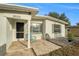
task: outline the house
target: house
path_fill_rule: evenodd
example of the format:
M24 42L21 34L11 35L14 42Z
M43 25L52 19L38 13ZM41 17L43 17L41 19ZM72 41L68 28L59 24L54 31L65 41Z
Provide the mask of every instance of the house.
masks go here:
M79 24L75 26L72 26L68 27L68 32L73 34L75 38L76 37L79 37Z
M8 49L8 48L11 44L13 41L22 40L28 40L28 48L30 48L30 43L31 39L33 39L38 40L43 39L45 38L45 34L47 34L51 37L50 38L62 37L66 37L66 30L65 25L69 24L68 23L64 21L48 16L39 16L35 15L38 13L38 8L26 7L17 5L7 4L0 4L0 53L5 47L5 50Z

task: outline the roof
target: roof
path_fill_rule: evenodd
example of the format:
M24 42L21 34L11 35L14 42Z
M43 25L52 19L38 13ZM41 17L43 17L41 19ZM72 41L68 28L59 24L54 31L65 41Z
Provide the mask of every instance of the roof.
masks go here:
M65 24L68 24L68 22L62 20L49 16L36 16L32 18L35 19L46 19L54 21Z
M29 6L24 6L13 4L0 4L0 9L7 10L13 10L18 11L27 12L25 11L31 12L36 14L38 12L38 8L28 7Z

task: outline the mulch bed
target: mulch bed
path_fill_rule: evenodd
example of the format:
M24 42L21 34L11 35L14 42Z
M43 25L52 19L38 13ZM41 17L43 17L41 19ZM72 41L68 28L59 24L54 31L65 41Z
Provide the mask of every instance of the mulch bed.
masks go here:
M79 40L75 40L71 42L67 42L67 40L63 39L65 40L61 39L56 40L58 39L54 40L56 39L54 39L50 39L52 40L47 40L58 45L62 46L63 47L59 49L51 52L48 54L45 55L48 56L79 56Z
M79 43L76 47L75 45L73 46L67 46L59 49L48 54L51 56L79 56Z

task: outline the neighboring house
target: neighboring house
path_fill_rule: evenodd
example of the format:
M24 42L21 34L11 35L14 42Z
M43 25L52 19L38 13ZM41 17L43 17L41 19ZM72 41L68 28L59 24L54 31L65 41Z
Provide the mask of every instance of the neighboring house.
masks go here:
M73 34L75 37L79 37L79 24L78 26L74 26L68 27L68 32Z
M68 23L64 21L48 16L36 16L37 12L38 14L38 10L37 8L27 7L20 6L8 4L0 4L0 45L2 49L2 47L4 48L5 46L5 50L8 49L8 48L11 44L13 41L22 40L28 40L28 48L30 48L30 40L33 38L37 40L39 39L43 39L45 38L45 34L47 34L51 37L50 38L62 37L66 37L66 32L65 32L66 30L65 25L69 24Z

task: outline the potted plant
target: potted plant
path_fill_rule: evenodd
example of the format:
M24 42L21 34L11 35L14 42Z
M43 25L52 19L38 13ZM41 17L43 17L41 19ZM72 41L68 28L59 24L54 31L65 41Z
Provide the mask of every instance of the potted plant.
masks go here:
M68 41L70 42L74 40L74 35L72 33L68 33Z

